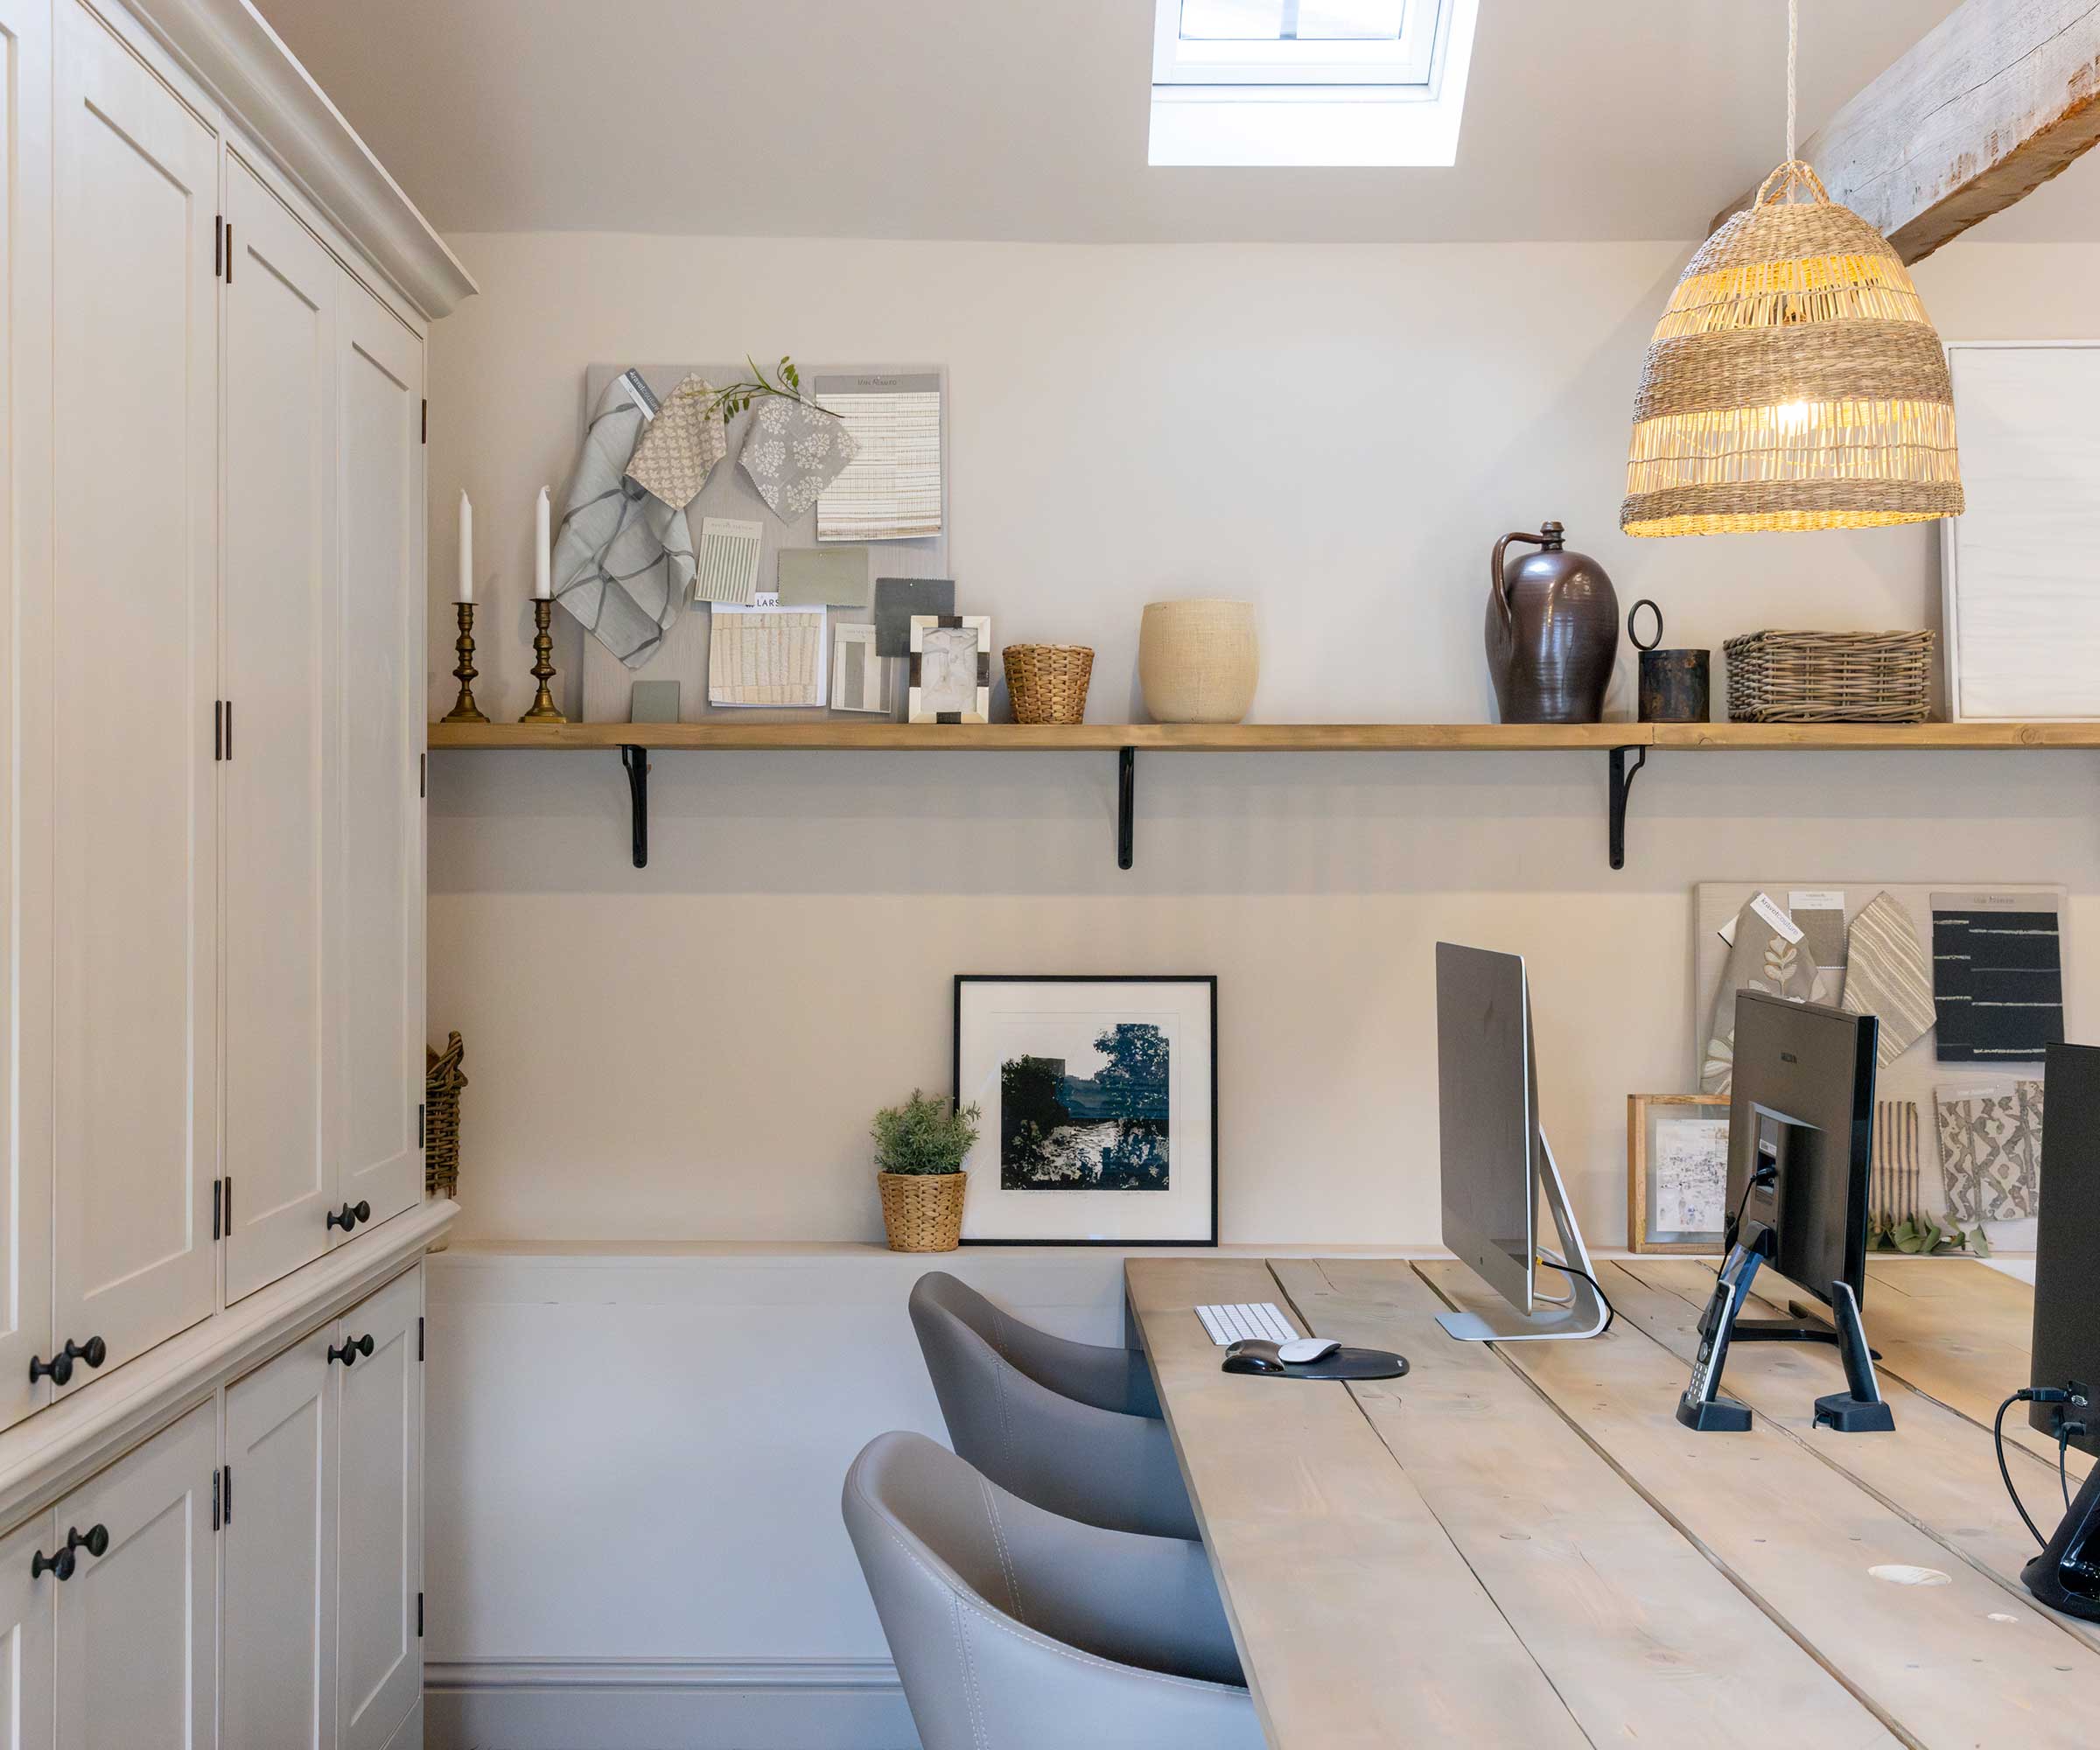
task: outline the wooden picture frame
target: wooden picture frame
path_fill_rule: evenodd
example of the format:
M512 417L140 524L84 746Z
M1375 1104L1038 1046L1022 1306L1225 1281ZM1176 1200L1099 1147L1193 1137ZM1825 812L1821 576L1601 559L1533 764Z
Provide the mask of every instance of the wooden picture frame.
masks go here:
M1726 1122L1732 1102L1727 1095L1632 1095L1628 1097L1628 1248L1634 1254L1713 1255L1722 1250L1721 1230L1657 1237L1649 1228L1652 1203L1649 1185L1656 1126L1674 1117L1682 1120L1701 1114Z
M907 719L911 723L982 724L989 722L991 638L989 616L914 615L910 620ZM975 684L967 701L956 688L939 684L953 676L936 672L936 664L948 671L957 661L967 663L967 655L944 647L956 643L955 634L966 631L975 635Z

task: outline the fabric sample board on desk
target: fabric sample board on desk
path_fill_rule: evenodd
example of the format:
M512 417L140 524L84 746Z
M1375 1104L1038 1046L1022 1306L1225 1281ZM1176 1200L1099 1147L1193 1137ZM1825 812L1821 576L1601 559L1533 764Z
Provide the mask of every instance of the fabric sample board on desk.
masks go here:
M736 608L719 605L713 609L709 666L709 699L711 705L746 707L821 707L826 704L825 612L822 609Z
M1934 992L1938 1018L1937 1056L1941 1063L2030 1061L2044 1057L2048 1045L2064 1040L2064 999L2059 911L2054 900L2031 895L1936 892L1932 893Z

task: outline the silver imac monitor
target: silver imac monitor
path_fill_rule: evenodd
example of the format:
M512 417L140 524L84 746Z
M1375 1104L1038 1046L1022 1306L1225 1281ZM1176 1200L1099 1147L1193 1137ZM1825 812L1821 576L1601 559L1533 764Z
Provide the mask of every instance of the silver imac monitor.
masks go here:
M1588 1337L1602 1331L1606 1314L1588 1257L1539 1120L1536 1060L1526 968L1518 956L1439 942L1436 948L1442 1230L1444 1242L1508 1303L1484 1313L1449 1312L1438 1320L1453 1337L1474 1340ZM1544 1258L1565 1292L1541 1292L1537 1204L1542 1191L1558 1230L1560 1250Z

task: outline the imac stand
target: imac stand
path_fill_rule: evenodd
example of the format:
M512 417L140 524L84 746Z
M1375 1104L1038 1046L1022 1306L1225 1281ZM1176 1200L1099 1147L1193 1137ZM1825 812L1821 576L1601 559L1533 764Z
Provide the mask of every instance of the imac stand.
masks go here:
M1550 1267L1568 1266L1564 1272L1570 1292L1564 1304L1550 1303L1527 1315L1511 1306L1499 1306L1485 1312L1448 1312L1436 1316L1447 1334L1457 1340L1505 1341L1593 1337L1604 1330L1606 1316L1602 1298L1592 1280L1595 1270L1585 1246L1552 1152L1542 1130L1536 1136L1544 1168L1543 1178L1546 1201L1562 1247Z

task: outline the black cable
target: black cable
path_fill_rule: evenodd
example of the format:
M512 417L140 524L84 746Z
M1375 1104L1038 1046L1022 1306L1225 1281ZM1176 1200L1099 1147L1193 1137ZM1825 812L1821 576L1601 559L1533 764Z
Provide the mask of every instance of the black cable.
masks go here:
M2020 1391L2009 1396L1998 1408L1993 1423L1993 1436L1998 1464L2007 1493L2021 1519L2039 1545L2046 1548L2047 1541L2025 1508L2012 1481L2006 1460L2002 1432L2003 1419L2007 1410L2015 1403L2027 1397L2027 1392Z
M2067 1466L2068 1443L2070 1437L2071 1423L2067 1419L2060 1422L2058 1432L2060 1484L2067 1513L2070 1510L2072 1504L2068 1491Z
M1615 1312L1606 1293L1594 1277L1564 1262L1558 1262L1542 1255L1537 1262L1545 1267L1558 1270L1566 1275L1581 1278L1595 1289L1606 1311L1606 1321L1597 1334L1600 1337L1608 1332L1615 1316Z

